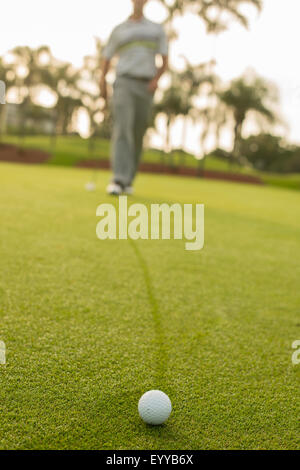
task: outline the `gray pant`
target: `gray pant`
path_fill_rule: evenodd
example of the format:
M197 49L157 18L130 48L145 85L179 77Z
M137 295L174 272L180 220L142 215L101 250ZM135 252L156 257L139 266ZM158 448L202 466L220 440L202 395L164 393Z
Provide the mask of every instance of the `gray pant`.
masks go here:
M112 145L112 164L114 176L114 180L119 182L125 186L131 185L136 174L142 153L143 147L143 138L149 124L153 101L153 95L148 89L148 82L136 79L121 76L117 78L114 84L113 105L113 117L114 123Z

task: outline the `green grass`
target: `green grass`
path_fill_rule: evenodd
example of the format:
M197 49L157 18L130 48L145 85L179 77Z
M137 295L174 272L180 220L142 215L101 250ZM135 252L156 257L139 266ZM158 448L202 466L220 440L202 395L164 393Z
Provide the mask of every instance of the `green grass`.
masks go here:
M4 141L5 142L17 145L26 148L40 149L50 153L52 155L48 163L55 165L68 166L73 166L81 161L93 158L106 159L109 157L109 141L101 139L96 139L95 142L94 153L89 153L89 142L87 139L83 139L77 136L61 136L57 137L56 144L54 147L53 142L50 137L44 136L27 136L21 139L16 136L5 136Z
M93 152L89 152L89 141L76 136L58 136L55 147L52 147L51 138L46 136L27 136L22 139L16 136L5 136L4 141L13 144L19 145L25 148L31 148L40 149L50 153L52 156L49 161L50 164L69 166L73 166L79 162L89 159L108 159L110 154L110 141L97 138L95 140ZM175 165L183 164L190 167L197 167L199 163L192 155L186 153L183 161L179 152L174 151L172 158L158 150L146 150L143 157L143 161L151 163L158 163L165 162L166 164L171 163ZM255 172L237 165L233 165L229 167L228 163L217 158L210 157L205 160L205 168L210 170L223 171L227 171L256 174Z
M25 148L31 148L44 150L52 155L48 163L52 165L67 166L73 166L88 159L99 159L108 160L110 153L110 144L107 140L96 138L94 144L94 148L92 152L89 149L89 143L87 139L83 139L77 136L58 136L55 147L52 146L51 137L41 136L26 136L23 140L16 136L5 136L4 141L10 143L18 145ZM300 174L284 175L262 172L237 165L233 165L229 166L227 162L212 156L205 158L204 168L207 170L236 173L247 174L259 177L268 185L295 190L300 190ZM178 152L174 151L171 157L160 151L151 149L144 152L143 161L151 163L159 163L172 164L175 166L182 165L195 168L199 166L199 162L191 155L186 153L184 157Z
M282 188L294 190L300 190L300 174L298 173L296 174L289 174L285 175L275 174L264 174L264 180L266 184Z
M100 172L97 193L85 193L84 187L91 171L57 167L0 164L1 259L0 282L0 337L7 345L7 366L0 366L1 449L299 449L299 389L300 367L291 365L292 342L300 337L299 309L300 223L300 196L298 192L281 189L143 174L139 176L133 201L149 204L154 201L202 202L206 205L205 222L206 245L200 253L184 251L184 241L99 241L95 236L97 204L112 201L103 192L110 174ZM137 415L137 402L143 392L156 387L168 392L175 410L166 425L156 428L145 426Z

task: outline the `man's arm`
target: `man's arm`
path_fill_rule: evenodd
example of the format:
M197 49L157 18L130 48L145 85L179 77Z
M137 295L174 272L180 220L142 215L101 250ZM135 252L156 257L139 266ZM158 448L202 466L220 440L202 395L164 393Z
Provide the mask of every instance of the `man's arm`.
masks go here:
M162 62L163 60L162 66L158 69L156 74L149 84L149 90L154 94L158 86L158 82L161 77L166 71L168 68L168 56L164 55L162 55Z
M105 57L102 59L101 68L100 88L100 95L106 102L107 100L107 87L106 76L109 70L111 60Z

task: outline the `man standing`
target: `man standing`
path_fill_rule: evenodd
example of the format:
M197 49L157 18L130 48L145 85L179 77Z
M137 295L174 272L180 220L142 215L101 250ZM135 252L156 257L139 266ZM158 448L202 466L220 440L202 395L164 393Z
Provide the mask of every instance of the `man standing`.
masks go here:
M107 101L107 87L106 78L112 58L116 53L119 57L116 73L116 78L113 88L113 101L112 106L114 126L113 125L112 152L113 179L107 188L108 194L119 195L123 193L131 194L133 190L132 185L137 171L143 148L143 138L148 127L151 114L154 94L157 88L159 79L166 70L168 65L168 45L167 38L162 26L144 18L143 11L147 0L133 0L133 13L128 20L114 28L112 32L103 54L102 72L100 86L102 97ZM162 56L162 66L157 70L155 61L157 53Z

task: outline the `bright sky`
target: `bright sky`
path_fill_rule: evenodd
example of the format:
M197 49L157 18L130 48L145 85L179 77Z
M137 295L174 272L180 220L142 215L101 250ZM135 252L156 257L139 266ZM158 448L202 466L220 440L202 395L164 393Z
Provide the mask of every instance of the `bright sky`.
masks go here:
M217 59L217 72L225 81L242 74L248 67L252 67L261 75L272 80L279 86L282 115L290 128L289 137L292 141L300 143L300 133L298 129L300 121L300 70L298 49L300 42L299 20L300 16L300 0L264 0L264 9L259 17L252 8L247 9L251 19L250 30L244 30L240 25L232 24L229 31L219 36L216 42L207 38L199 20L189 16L176 22L181 37L180 43L171 48L171 58L172 62L180 64L180 55L185 54L194 64L211 58L214 53ZM82 2L71 0L10 0L1 4L1 26L0 55L18 45L27 45L34 47L44 44L49 45L56 57L81 65L82 57L94 52L94 37L97 36L105 40L114 26L127 18L131 8L131 0L86 0ZM156 0L150 0L146 10L146 16L155 21L162 22L165 12Z

